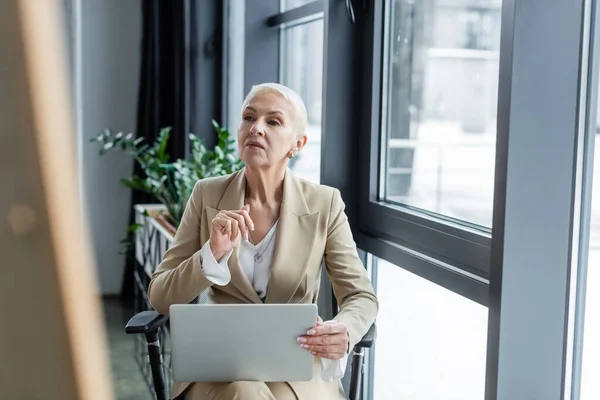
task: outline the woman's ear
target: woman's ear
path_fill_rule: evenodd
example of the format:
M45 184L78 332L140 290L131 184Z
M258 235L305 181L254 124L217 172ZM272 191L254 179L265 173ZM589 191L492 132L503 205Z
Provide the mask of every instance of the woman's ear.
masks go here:
M302 135L298 137L295 144L296 148L295 151L296 153L300 151L306 145L307 141L307 135Z

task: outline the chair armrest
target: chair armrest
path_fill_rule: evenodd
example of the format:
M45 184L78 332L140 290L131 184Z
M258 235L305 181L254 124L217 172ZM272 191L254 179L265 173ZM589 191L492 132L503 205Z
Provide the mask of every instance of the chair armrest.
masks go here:
M168 320L168 316L162 315L155 311L143 311L133 316L128 322L125 328L126 334L138 334L142 333L145 334L156 330L165 324Z
M375 323L373 324L372 324L368 331L363 337L360 342L357 343L355 347L367 348L371 348L374 344L376 337L376 327Z

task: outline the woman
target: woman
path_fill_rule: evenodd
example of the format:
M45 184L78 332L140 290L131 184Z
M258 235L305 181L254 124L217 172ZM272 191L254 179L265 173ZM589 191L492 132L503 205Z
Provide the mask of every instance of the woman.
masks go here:
M153 276L148 289L149 301L159 313L167 314L171 304L188 303L207 287L211 302L219 303L317 303L321 267L323 259L341 311L333 321L319 322L304 336L298 339L300 345L316 357L312 381L267 383L256 382L208 383L175 383L172 397L184 394L185 399L269 399L286 400L345 399L340 381L345 369L348 353L366 332L375 319L378 309L378 303L365 270L358 256L339 191L329 187L300 180L287 168L288 161L300 152L307 142L306 130L307 116L305 107L299 96L289 88L278 84L262 84L253 87L243 104L238 136L239 154L246 165L244 169L231 175L201 180L196 184L171 247Z

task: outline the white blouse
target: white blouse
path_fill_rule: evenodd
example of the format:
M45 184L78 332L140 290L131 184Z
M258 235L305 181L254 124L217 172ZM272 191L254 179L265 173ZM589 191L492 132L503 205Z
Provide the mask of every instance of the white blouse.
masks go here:
M249 241L241 240L239 255L239 262L245 274L262 300L266 295L270 274L270 270L273 260L277 232L276 228L279 221L277 221L263 239L262 241L254 245ZM231 276L227 263L234 250L229 251L219 262L216 261L210 247L208 240L201 249L200 254L203 272L206 278L214 284L221 286L225 286L230 282ZM348 352L341 360L332 360L321 358L322 370L322 379L329 382L343 377L347 364Z

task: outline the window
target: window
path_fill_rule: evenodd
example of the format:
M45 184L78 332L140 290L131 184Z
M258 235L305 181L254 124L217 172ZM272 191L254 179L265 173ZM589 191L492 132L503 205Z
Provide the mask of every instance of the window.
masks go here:
M374 359L374 369L373 398L379 400L482 400L484 396L486 362L487 308L417 276L381 259L374 259L377 293L380 303L380 310L377 322L378 333Z
M590 400L600 398L600 383L597 378L600 371L600 250L600 136L597 132L595 140L594 180L592 194L592 205L590 233L590 242L588 258L586 301L582 376L581 391L581 400Z
M323 19L318 20L289 28L282 28L281 35L282 46L281 51L281 64L280 79L281 83L295 90L304 101L308 115L308 121L306 133L308 137L307 144L297 156L291 160L289 165L296 175L302 178L316 183L320 183L321 133L321 122L323 75Z
M283 12L302 6L315 1L316 0L281 0L281 11Z
M224 27L226 40L223 41L223 73L226 78L223 81L223 104L225 125L233 135L233 139L237 140L237 132L241 117L240 112L246 94L244 91L244 64L237 60L244 60L245 11L245 1L226 0L223 4L225 19Z
M493 0L472 2L395 0L388 1L385 19L384 60L384 81L382 119L383 132L380 198L386 202L414 207L478 225L491 227L492 216L500 30L501 1Z
M371 121L360 125L370 133L370 145L358 150L369 167L369 174L361 177L362 186L358 219L364 232L402 247L401 252L416 252L441 262L466 279L482 278L485 285L489 277L491 250L491 232L495 175L496 122L499 72L499 43L501 27L501 1L460 1L435 0L419 2L408 0L388 0L383 2L375 2L373 12L372 47L365 47L364 58L370 57L372 64L363 91L369 94L372 107L364 118Z
M255 84L265 82L279 82L295 90L303 100L306 106L308 115L307 134L308 138L306 146L289 162L289 166L298 177L317 183L320 183L321 161L321 119L323 88L324 12L325 2L318 0L264 0L259 2L246 2L245 15L245 35L253 40L244 40L244 85L247 91Z
M589 245L589 250L587 262L587 283L585 307L585 321L583 335L583 360L581 382L581 400L590 400L600 398L600 383L597 378L600 371L600 128L596 127L594 146L593 177ZM600 108L595 121L600 121Z

